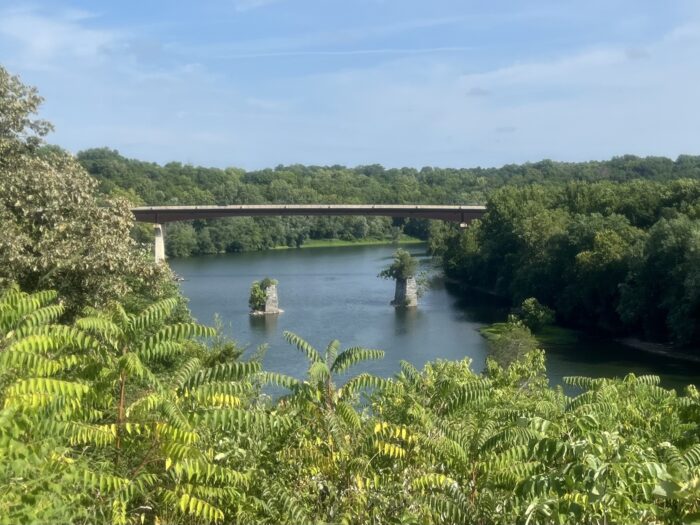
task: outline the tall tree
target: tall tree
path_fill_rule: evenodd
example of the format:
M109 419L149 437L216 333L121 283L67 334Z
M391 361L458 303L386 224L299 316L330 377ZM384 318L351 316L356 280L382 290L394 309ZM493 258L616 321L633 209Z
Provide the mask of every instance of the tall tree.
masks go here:
M0 285L16 281L24 290L56 289L67 303L69 314L74 314L85 305L98 306L135 292L155 297L173 293L167 268L154 265L147 254L130 236L133 220L128 203L122 199L108 200L97 192L97 184L71 155L56 148L37 148L50 126L43 121L33 119L41 101L33 88L28 88L0 66L0 221L4 230L0 240Z

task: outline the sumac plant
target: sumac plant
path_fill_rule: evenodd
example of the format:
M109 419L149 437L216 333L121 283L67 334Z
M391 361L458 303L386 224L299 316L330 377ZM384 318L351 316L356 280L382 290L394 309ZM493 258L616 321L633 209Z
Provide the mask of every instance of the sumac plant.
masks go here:
M542 350L530 351L504 368L490 360L482 374L472 370L469 361L433 361L420 370L405 361L393 379L372 376L370 362L383 356L381 351L356 347L344 349L334 340L321 351L292 332L284 336L307 359L308 369L303 378L263 371L259 360L243 360L208 343L214 330L197 324L171 321L175 300L158 301L134 313L117 304L100 310L88 310L69 326L58 322L65 308L53 291L25 293L12 286L0 295L0 523L328 523L530 524L693 523L700 515L700 394L692 385L681 395L661 387L659 377L649 375L608 378L568 377L566 389L548 386Z

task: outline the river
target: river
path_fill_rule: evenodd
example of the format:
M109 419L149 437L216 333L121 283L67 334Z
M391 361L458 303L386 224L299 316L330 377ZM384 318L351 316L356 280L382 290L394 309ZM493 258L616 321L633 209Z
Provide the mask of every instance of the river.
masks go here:
M420 258L421 269L433 276L416 310L397 310L389 304L393 297L394 283L377 277L381 269L390 263L395 247L388 245L365 246L277 250L168 260L171 268L185 279L181 284L194 316L202 323L212 323L216 313L221 317L226 333L252 352L260 345L268 345L264 360L265 368L299 377L304 375L307 365L303 355L283 340L281 332L288 330L296 333L322 351L331 339L340 339L343 348L355 346L383 349L386 353L384 360L366 363L354 369L388 377L398 372L400 359L408 361L420 368L429 360L471 358L473 370L482 371L488 352L488 345L477 329L485 324L503 320L508 311L488 296L460 293L442 279L420 245L411 245L409 251ZM700 383L700 366L651 355L611 342L578 342L547 348L547 371L551 384L560 384L563 375L586 375L596 377L624 376L628 372L639 374L653 373L661 376L665 386L679 388L688 383ZM268 276L278 280L280 306L285 312L278 316L250 317L247 303L251 282Z

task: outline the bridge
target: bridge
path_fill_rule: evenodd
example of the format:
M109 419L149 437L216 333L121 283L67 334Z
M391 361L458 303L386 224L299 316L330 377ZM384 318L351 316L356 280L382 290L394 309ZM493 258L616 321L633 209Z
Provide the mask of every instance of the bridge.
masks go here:
M299 216L379 216L405 218L433 219L458 223L465 228L471 221L482 217L486 210L485 206L426 205L334 204L266 204L264 205L221 205L185 206L156 206L131 208L136 221L153 223L155 227L155 255L156 261L164 260L165 256L162 224L175 221L232 217Z

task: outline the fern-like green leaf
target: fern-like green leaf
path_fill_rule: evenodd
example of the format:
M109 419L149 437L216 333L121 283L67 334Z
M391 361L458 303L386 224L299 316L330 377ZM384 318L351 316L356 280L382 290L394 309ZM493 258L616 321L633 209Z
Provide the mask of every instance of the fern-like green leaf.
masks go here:
M300 382L294 377L283 374L272 372L265 371L260 374L259 378L263 383L267 383L277 385L291 390L299 386Z
M491 389L490 381L485 380L476 380L460 386L454 390L447 400L445 407L447 411L452 411L463 407L469 404L481 401L489 397Z
M350 428L355 429L359 429L361 425L361 419L359 415L353 407L349 404L341 400L336 406L336 410L341 418Z
M95 316L80 318L74 323L78 328L98 337L105 340L118 339L122 338L124 335L123 331L120 326L107 318Z
M388 387L391 383L391 381L386 379L375 376L367 373L363 373L352 378L343 385L341 393L344 396L351 395L359 390L368 389L383 389Z
M157 325L162 322L171 315L178 302L177 298L169 298L158 301L145 309L139 314L129 319L129 323L132 328L141 332L149 329Z
M162 327L154 336L149 338L144 342L139 351L144 351L153 346L164 341L171 341L171 342L188 340L197 337L212 337L217 334L214 328L208 327L195 323L178 323Z
M283 332L283 336L286 341L294 346L303 353L305 354L311 363L321 362L322 360L317 350L310 344L299 336L289 331Z
M212 367L200 370L183 383L183 386L187 388L195 388L206 383L216 381L237 381L261 371L261 364L257 361L246 361L244 362L235 362L219 364Z
M337 374L342 373L354 365L364 361L382 359L385 355L384 351L357 347L353 347L345 350L338 355L331 367L331 372Z

